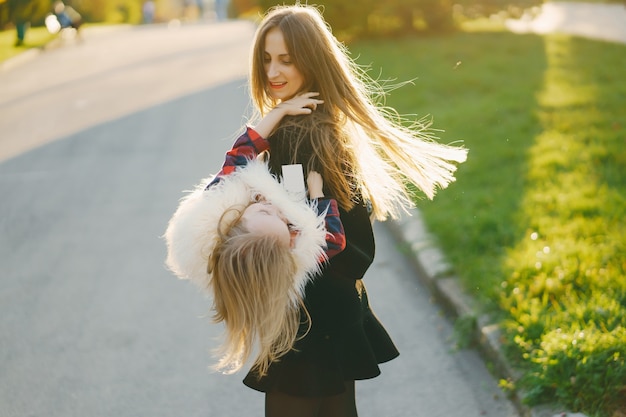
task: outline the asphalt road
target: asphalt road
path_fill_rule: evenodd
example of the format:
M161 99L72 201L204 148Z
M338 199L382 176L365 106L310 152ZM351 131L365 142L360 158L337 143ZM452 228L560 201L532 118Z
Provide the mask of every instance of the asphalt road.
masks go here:
M190 284L176 279L164 268L165 247L160 236L183 191L219 168L224 154L246 119L249 109L245 79L248 49L254 27L247 23L233 22L218 24L201 24L172 28L156 26L101 33L87 32L83 44L70 41L0 73L0 401L0 417L10 417L263 416L263 396L242 385L243 374L227 376L209 372L210 352L221 329L208 323L209 302ZM383 376L356 384L361 417L476 417L483 416L516 417L514 407L507 401L475 351L454 349L451 326L422 286L384 225L376 224L378 259L365 277L373 307L399 347L402 356L382 366Z

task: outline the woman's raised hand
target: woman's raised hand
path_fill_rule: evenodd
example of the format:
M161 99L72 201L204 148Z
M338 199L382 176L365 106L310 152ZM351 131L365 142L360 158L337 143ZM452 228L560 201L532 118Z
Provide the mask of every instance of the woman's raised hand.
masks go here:
M284 112L284 115L298 115L309 114L316 110L318 105L323 104L323 100L318 99L319 93L315 92L309 92L294 96L288 100L282 102L273 110L280 110Z
M317 98L320 94L316 92L308 92L297 95L290 99L284 101L279 104L266 115L254 128L257 133L266 139L279 124L283 117L289 115L293 116L310 114L317 109L317 106L324 103L324 101Z

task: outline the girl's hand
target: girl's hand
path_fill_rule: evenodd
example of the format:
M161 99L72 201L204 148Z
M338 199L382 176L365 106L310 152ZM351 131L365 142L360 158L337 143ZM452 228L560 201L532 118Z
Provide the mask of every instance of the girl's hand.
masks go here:
M314 98L320 94L316 92L308 92L296 96L288 100L282 102L269 112L254 128L255 131L264 138L268 138L269 136L280 122L284 116L291 115L304 115L312 113L316 109L318 105L324 103L321 99Z
M324 197L323 190L323 178L318 172L314 171L310 171L307 176L307 182L309 197L311 199L321 198Z

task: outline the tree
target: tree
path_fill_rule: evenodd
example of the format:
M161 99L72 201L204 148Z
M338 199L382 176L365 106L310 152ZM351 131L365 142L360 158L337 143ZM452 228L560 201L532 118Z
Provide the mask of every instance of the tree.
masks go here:
M431 32L441 32L453 29L452 0L387 0L383 1L367 0L355 0L351 1L339 0L320 0L316 2L322 9L324 17L335 32L347 33L351 37L365 35L384 35L402 33L409 33L424 29ZM283 3L276 0L258 0L261 8L265 10L272 6Z
M399 23L401 33L408 33L417 31L419 29L431 32L442 32L451 30L454 26L453 21L452 8L452 4L451 0L387 0L379 7L378 12L390 17L394 17Z
M0 24L4 27L9 23L14 24L16 31L16 45L21 45L24 41L27 28L32 23L41 23L50 9L50 0L5 0L0 2Z

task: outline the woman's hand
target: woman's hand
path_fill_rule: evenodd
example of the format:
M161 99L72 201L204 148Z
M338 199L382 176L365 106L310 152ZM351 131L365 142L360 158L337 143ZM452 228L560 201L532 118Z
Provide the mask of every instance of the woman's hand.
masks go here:
M324 197L323 190L323 178L318 172L314 171L310 171L307 176L307 183L309 198L311 199L322 198Z
M316 97L320 94L316 92L308 92L293 97L280 103L265 116L253 129L260 135L265 138L269 137L269 136L284 117L288 115L294 116L310 114L317 109L317 106L324 103L324 101L317 98Z
M318 105L325 103L321 100L316 98L320 94L316 92L308 92L296 96L277 105L272 111L280 111L284 113L283 116L288 115L300 115L309 114L316 110Z

